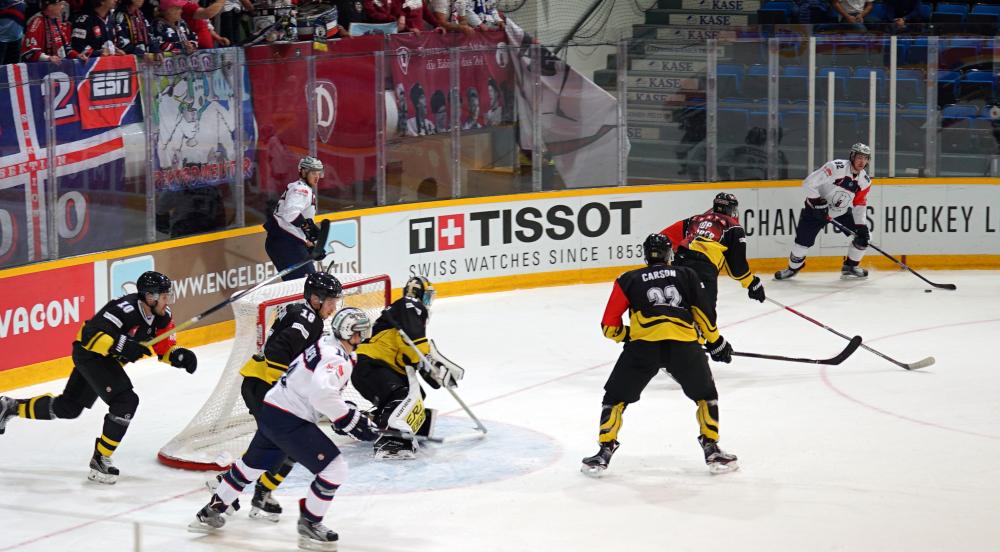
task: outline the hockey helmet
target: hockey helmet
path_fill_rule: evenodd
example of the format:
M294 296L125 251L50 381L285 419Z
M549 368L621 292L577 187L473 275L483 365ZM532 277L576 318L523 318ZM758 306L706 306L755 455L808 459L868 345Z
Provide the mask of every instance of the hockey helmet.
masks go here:
M340 298L343 294L343 288L341 283L334 275L324 272L316 272L310 274L306 279L304 290L304 297L307 301L314 296L321 302L325 301L328 298Z
M738 213L738 202L734 194L724 192L720 192L715 197L713 201L713 211L717 213L732 217L736 217Z
M643 245L644 261L649 265L656 263L661 263L670 264L673 257L673 253L671 240L667 236L657 233L652 233L644 240Z
M306 156L300 160L298 167L300 173L318 172L322 175L324 170L324 166L321 160L310 156Z
M342 340L350 340L353 334L360 333L362 340L366 340L371 336L372 322L366 313L361 309L354 307L345 307L337 312L333 317L331 323L332 331L335 337Z
M429 309L436 292L432 284L426 277L420 276L411 276L404 286L404 296L419 300Z
M856 155L863 155L866 157L866 161L865 168L867 168L867 160L870 160L872 152L870 147L868 145L859 142L852 145L849 157L852 166Z
M151 301L155 303L159 299L161 295L165 294L169 305L174 303L175 297L171 280L165 275L161 273L153 271L147 271L140 275L136 282L136 290L145 301Z

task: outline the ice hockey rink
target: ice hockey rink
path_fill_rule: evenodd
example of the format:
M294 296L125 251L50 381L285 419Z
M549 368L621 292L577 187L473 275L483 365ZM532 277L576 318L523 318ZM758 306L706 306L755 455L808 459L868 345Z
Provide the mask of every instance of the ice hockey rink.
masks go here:
M861 349L838 367L737 358L729 365L712 364L720 396L721 446L739 456L740 472L710 476L698 445L694 406L669 377L660 373L625 415L620 448L603 479L582 476L579 459L594 453L603 385L620 347L602 337L599 324L611 283L536 289L441 299L434 306L429 331L443 353L467 368L459 393L491 430L483 441L427 447L421 460L405 463L372 463L361 445L346 447L351 470L326 519L340 535L340 551L435 551L735 550L739 551L886 550L909 551L1000 550L1000 374L996 350L1000 327L1000 293L997 272L953 271L925 272L932 281L957 283L958 291L925 292L927 285L906 272L877 271L865 282L842 282L834 273L804 273L788 283L764 279L768 295L906 363L934 355L937 364L911 373ZM56 422L12 420L0 441L0 551L284 551L296 548L295 506L310 478L298 468L276 494L287 512L277 525L246 518L249 503L215 535L195 535L185 527L210 495L203 484L210 474L174 470L156 463L156 451L187 424L212 390L231 350L231 341L198 347L199 369L194 376L147 359L129 369L142 403L115 460L123 475L114 487L86 482L87 465L106 407L101 403L75 420ZM720 283L720 328L737 350L820 358L833 356L846 341L772 304L751 302L734 281ZM448 394L432 391L427 404L450 413L440 431L466 432L470 426ZM19 397L62 390L62 380L7 393Z

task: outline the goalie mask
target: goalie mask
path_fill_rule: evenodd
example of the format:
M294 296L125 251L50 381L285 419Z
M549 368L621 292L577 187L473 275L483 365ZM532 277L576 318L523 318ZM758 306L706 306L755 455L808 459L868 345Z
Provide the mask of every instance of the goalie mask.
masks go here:
M404 286L404 296L416 299L420 301L429 309L432 303L436 292L433 286L428 279L422 276L413 276L409 278Z
M337 312L334 316L331 323L332 331L335 337L348 342L355 333L360 334L362 341L366 340L371 336L372 324L370 319L364 311L355 307L345 307Z

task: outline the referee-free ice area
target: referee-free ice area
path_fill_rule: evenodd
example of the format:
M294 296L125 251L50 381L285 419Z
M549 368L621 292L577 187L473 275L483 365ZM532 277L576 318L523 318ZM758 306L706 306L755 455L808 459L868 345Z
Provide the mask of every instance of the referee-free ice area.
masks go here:
M428 447L422 459L409 463L373 463L360 445L344 447L352 469L326 519L340 534L342 551L451 551L732 550L745 551L880 550L921 551L1000 550L1000 377L996 351L1000 327L1000 290L997 272L926 272L930 280L957 283L958 291L925 292L926 285L908 273L880 270L863 282L843 282L834 273L804 273L787 283L764 279L768 295L905 363L934 355L934 366L910 373L862 349L838 367L738 358L728 365L712 364L720 396L722 447L739 456L740 472L715 476L708 474L698 443L694 406L667 375L659 374L625 414L620 447L603 479L582 476L579 459L594 453L603 384L621 347L602 337L599 324L612 283L537 289L443 299L435 303L428 332L443 352L468 370L458 392L491 430L483 441ZM156 463L155 452L188 422L210 393L230 352L230 341L196 348L201 363L194 376L147 359L129 369L142 403L114 459L123 475L114 487L87 482L88 462L106 407L100 402L76 420L47 422L12 419L0 443L0 551L283 551L296 549L296 504L310 477L297 469L276 494L287 511L278 524L248 520L249 494L243 496L244 509L214 536L188 533L185 526L210 496L203 483L211 474L177 471ZM737 350L823 358L841 351L846 341L772 304L751 302L735 282L720 281L720 328ZM468 431L470 425L447 393L431 390L427 405L447 412L441 433ZM7 393L19 397L62 390L63 380Z

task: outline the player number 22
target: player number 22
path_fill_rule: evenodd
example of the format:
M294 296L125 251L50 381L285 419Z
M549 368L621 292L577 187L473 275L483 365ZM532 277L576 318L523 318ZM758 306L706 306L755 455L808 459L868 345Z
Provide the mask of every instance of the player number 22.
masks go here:
M665 306L680 307L682 300L681 294L674 285L669 285L662 288L652 287L647 290L647 298L655 306Z

